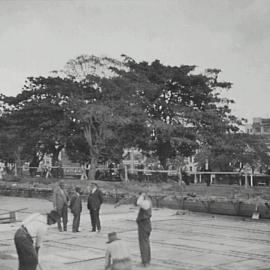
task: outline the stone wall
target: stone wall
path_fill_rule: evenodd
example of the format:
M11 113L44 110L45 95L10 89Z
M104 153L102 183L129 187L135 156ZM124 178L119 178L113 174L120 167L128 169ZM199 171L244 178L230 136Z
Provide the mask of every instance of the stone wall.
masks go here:
M225 200L198 198L175 196L163 196L153 195L152 198L153 206L161 208L180 209L198 212L205 212L213 214L235 215L236 216L251 217L254 212L255 212L256 206L261 218L270 218L270 211L269 204L261 202L259 205L254 202L246 202L238 200ZM14 186L0 186L0 195L7 196L24 197L43 198L51 200L52 196L52 188L22 187ZM115 204L116 206L122 204L134 204L136 201L136 196L128 193L118 193L109 191L105 191L104 196L105 202ZM87 194L82 194L83 200L87 201Z

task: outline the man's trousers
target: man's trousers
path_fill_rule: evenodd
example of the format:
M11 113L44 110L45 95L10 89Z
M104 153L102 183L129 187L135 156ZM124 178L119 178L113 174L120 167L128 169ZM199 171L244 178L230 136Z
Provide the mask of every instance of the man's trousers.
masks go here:
M32 238L27 231L25 227L21 226L16 232L14 238L14 240L18 256L19 262L19 270L36 270L38 263L38 256L33 245L33 241Z
M146 220L141 220L138 224L138 236L140 249L142 264L149 264L151 260L151 256L150 241L151 225L150 221Z
M90 212L90 216L91 220L92 230L95 231L97 229L99 232L101 228L99 214L99 210L101 209L91 209Z
M61 208L57 208L57 213L58 213L60 218L57 220L58 228L59 231L62 231L61 219L62 219L63 225L63 230L66 231L67 231L68 214L68 209L67 205L65 205Z
M80 214L73 214L73 219L72 230L73 232L77 232L79 231L80 219Z

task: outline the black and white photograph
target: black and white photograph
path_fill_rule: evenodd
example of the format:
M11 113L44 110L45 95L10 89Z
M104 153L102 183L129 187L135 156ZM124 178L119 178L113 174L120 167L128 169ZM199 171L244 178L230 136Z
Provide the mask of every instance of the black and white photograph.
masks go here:
M270 270L270 20L270 0L0 0L0 270Z

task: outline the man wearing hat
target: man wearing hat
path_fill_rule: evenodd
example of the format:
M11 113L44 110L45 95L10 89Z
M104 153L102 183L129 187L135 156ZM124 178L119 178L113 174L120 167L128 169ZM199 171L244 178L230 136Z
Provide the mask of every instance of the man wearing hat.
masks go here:
M106 251L105 260L105 270L130 270L132 269L130 256L128 250L126 246L122 240L118 238L116 232L112 232L108 234L108 243L107 241L108 246Z
M100 208L102 203L103 203L103 197L102 193L97 184L93 182L91 185L92 189L89 194L88 199L87 208L89 209L91 222L92 228L92 232L96 231L96 228L100 233L101 227L99 215Z
M151 225L152 205L150 198L144 193L141 193L137 201L137 205L140 207L136 221L138 226L138 234L140 250L142 263L143 266L147 266L150 264L151 258L150 239L150 234L152 229Z
M81 191L80 187L75 187L75 191L71 198L70 202L70 206L71 212L73 215L73 219L72 232L79 232L80 218L80 217L82 210L82 204L81 197L80 195Z
M63 230L66 231L67 231L68 214L68 204L69 198L67 193L65 189L64 188L64 180L60 180L59 184L57 186L54 190L53 195L53 204L54 210L56 210L59 216L59 218L57 222L59 231L62 232L62 229L61 220L62 218L63 226Z
M17 230L14 237L14 240L18 256L19 264L19 270L36 270L38 263L38 252L40 248L45 232L46 233L48 225L52 225L52 224L56 223L59 217L56 211L52 211L51 213L47 214L47 216L37 213L32 214L23 221L21 226ZM33 238L35 238L35 242L34 244Z

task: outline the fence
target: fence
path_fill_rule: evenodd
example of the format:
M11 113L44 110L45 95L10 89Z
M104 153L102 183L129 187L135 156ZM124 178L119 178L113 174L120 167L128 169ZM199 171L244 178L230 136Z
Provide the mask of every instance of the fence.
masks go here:
M35 167L25 166L19 167L15 165L12 169L9 168L8 172L12 175L20 177L39 177L47 179L48 178L68 178L72 177L73 178L88 179L88 174L89 170L84 167L60 166L49 166ZM105 178L115 178L115 169L106 168L103 166L97 166L96 177L101 180ZM3 178L4 172L0 172L0 179Z
M166 180L173 179L182 183L182 181L187 184L192 183L197 184L202 183L206 183L207 185L214 184L237 184L244 187L259 185L264 186L270 184L270 175L242 172L191 172L187 173L183 172L180 174L179 170L160 170L138 169L129 169L125 166L125 181L129 181L129 175L132 179L132 174L136 174L138 179L140 177L145 181L150 181L157 182Z
M169 179L174 180L180 183L184 182L187 184L191 183L195 184L206 183L207 185L216 184L236 184L247 187L250 186L262 185L262 186L270 184L270 176L263 174L256 174L244 172L191 172L187 173L183 172L180 173L179 170L164 170L142 169L128 168L128 165L121 169L113 169L102 167L98 167L97 170L96 178L100 180L121 180L127 182L134 179L135 180L149 182L163 182L169 180ZM48 167L31 167L27 166L19 167L15 165L12 171L15 176L37 176L45 178L55 177L56 178L66 178L71 177L83 179L88 179L88 173L85 167L54 166Z

